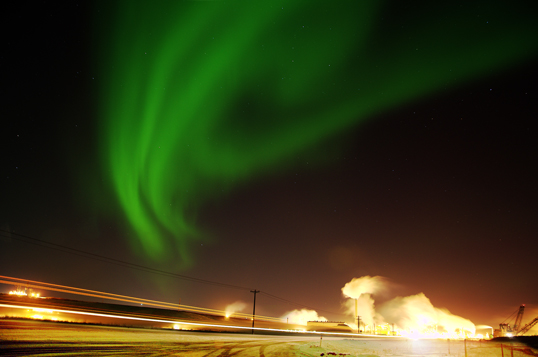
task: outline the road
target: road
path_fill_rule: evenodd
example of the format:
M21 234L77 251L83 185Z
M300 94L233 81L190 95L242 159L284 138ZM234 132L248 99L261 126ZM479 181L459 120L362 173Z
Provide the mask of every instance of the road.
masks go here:
M206 333L156 329L143 329L123 327L86 325L41 321L8 319L0 319L0 354L11 356L68 355L120 355L169 356L292 356L309 355L300 353L300 347L308 347L317 341L319 345L319 338L299 336L295 337L239 334Z

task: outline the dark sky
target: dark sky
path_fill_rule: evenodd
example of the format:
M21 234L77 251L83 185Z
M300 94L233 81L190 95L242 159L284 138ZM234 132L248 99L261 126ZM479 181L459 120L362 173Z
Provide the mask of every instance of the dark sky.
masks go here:
M196 222L211 238L192 247L195 264L180 271L172 261L151 261L137 252L124 228L120 212L113 215L86 202L88 187L106 187L106 172L101 168L97 152L104 139L99 132L99 87L95 79L105 75L96 63L94 23L111 21L108 7L76 3L56 4L47 2L36 4L18 3L2 10L3 33L2 66L2 176L0 274L171 302L181 298L183 304L221 309L235 300L251 301L252 294L244 290L187 281L125 267L54 249L5 232L12 232L70 248L196 278L258 290L314 308L330 319L342 319L342 298L340 289L354 277L381 275L393 281L393 288L375 302L423 292L436 307L443 307L478 324L498 324L524 302L538 313L538 289L535 284L538 223L537 125L538 77L535 55L486 73L374 113L366 122L325 137L314 146L288 155L285 166L242 181L224 196L205 200L196 214ZM275 317L299 307L260 294L257 312ZM111 190L103 188L102 192L89 191L115 210L120 210ZM402 10L402 24L429 13L410 14L422 6ZM400 11L394 4L384 16L389 17Z

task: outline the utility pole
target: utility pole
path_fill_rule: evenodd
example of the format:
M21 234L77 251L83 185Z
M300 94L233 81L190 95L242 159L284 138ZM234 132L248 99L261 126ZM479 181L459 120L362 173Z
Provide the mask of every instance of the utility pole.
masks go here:
M253 306L252 323L252 334L254 334L255 315L256 298L256 294L260 292L259 290L252 290L249 292L254 293L254 302Z
M360 331L360 316L357 316L358 326L358 331L357 331L359 335Z

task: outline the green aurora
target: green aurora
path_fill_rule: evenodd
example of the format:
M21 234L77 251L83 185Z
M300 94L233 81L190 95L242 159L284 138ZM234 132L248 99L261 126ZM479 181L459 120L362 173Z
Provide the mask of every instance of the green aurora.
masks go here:
M188 246L204 235L193 224L197 208L251 177L279 169L294 154L386 110L524 61L536 53L538 28L531 13L508 4L448 6L429 2L398 15L390 4L377 1L327 2L315 1L272 2L244 1L221 2L213 1L141 2L121 1L116 3L110 21L98 24L100 65L105 69L101 95L102 141L101 154L103 168L136 239L135 243L153 260L167 258L171 250L178 251L184 267L194 263Z

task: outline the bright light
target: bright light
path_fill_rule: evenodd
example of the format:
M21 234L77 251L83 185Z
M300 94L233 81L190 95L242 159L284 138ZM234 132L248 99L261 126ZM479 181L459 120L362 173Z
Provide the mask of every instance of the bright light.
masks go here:
M14 290L9 292L9 295L22 296L28 296L34 298L39 298L41 294L32 292L29 296L28 293L26 291L19 288L20 289Z
M396 329L396 334L400 336L415 339L461 339L472 338L476 337L472 331L462 330L451 332L438 332L435 326L430 326L420 331L416 330L407 331L407 330Z
M179 330L180 329L180 325L176 324L174 324L173 327L175 330Z
M51 309L37 308L33 308L33 311L40 312L52 313L55 312Z

